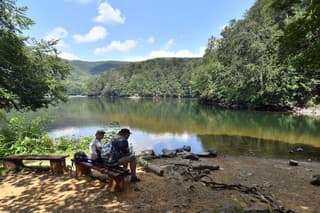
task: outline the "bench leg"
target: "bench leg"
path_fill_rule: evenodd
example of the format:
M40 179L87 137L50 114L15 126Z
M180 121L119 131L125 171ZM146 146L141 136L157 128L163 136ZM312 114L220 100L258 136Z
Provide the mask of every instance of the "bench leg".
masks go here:
M110 187L111 190L114 191L123 191L125 187L125 176L121 176L115 177L109 175L109 179L111 180Z
M83 175L88 176L86 175L92 176L91 169L83 165L75 163L77 164L75 164L76 170L76 177L83 176Z
M53 174L63 174L63 173L66 169L66 164L64 159L62 160L50 160L50 168Z
M3 162L4 168L7 170L16 171L20 170L23 166L24 168L24 165L22 161L23 160L4 160Z

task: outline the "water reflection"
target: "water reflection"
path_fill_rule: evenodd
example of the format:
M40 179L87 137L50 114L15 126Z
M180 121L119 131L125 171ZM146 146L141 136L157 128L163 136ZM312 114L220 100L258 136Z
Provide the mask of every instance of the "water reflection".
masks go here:
M268 140L257 138L239 136L217 135L200 135L199 138L203 145L204 149L216 148L221 154L225 155L248 156L270 157L275 158L283 158L290 159L288 158L301 159L307 160L310 159L320 161L320 148L311 146L306 144L292 144L280 141ZM304 151L297 151L301 149Z
M317 151L320 146L320 120L295 116L282 113L260 112L229 110L225 110L209 106L201 106L195 100L181 99L164 99L160 100L144 99L139 100L121 99L79 98L73 98L66 103L37 113L47 113L54 121L51 127L51 131L64 130L69 128L73 135L82 134L86 132L92 136L97 128L107 128L111 122L118 122L120 126L124 126L135 130L136 135L132 138L139 147L147 148L151 147L158 150L162 147L173 148L183 145L192 145L193 150L202 150L207 148L216 147L221 150L228 150L232 154L240 154L247 155L252 149L263 156L277 157L282 156L291 157L287 153L294 146L301 144Z
M173 133L155 134L149 133L135 129L131 129L132 134L129 139L129 142L132 143L135 152L139 152L146 149L153 149L156 154L161 154L162 149L166 148L171 149L181 148L185 145L188 145L192 147L192 151L197 153L203 151L202 143L198 137L194 135L190 135L186 133L182 134L171 134ZM90 127L71 127L60 129L53 130L49 132L49 136L54 138L58 138L62 137L66 138L89 137L93 138L96 130L100 128L99 126L92 126ZM108 127L109 132L114 132L115 129L111 129Z

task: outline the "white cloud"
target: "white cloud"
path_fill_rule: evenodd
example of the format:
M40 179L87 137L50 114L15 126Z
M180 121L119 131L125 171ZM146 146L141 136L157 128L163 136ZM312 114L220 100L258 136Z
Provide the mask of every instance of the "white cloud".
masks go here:
M64 59L71 60L80 60L80 57L77 56L71 53L66 52L62 52L58 54L59 57Z
M125 21L125 17L121 16L121 13L119 9L114 9L109 3L105 2L104 2L99 5L98 10L99 15L96 17L94 19L95 22L104 23L109 23L107 24L114 23L119 23L123 24Z
M151 51L148 55L149 56L138 56L128 57L124 60L127 61L142 61L150 59L159 58L166 58L171 57L184 58L197 57L201 57L203 56L205 51L205 47L200 47L198 53L192 53L191 51L187 50L172 51L162 50Z
M64 47L65 45L62 39L66 37L67 37L68 33L68 31L62 27L57 27L52 30L48 32L44 38L44 40L48 41L53 40L59 40L59 43L58 41L57 46Z
M175 45L175 43L174 39L169 39L171 40L167 40L169 41L165 44L164 49L168 50L170 48Z
M137 45L137 41L133 40L125 40L124 42L118 41L112 41L109 45L105 47L97 48L94 50L94 54L96 55L100 55L108 52L115 51L126 52L130 50L136 46Z
M191 51L187 50L171 51L163 50L159 50L161 51L151 51L153 52L149 53L149 57L151 58L166 57L195 57L195 56Z
M97 0L65 0L71 2L75 2L83 4L92 3L90 2L94 2Z
M104 39L108 34L107 30L103 27L99 26L96 26L92 28L87 34L83 35L77 34L73 35L73 38L76 42L81 43L89 42L93 42Z
M151 44L155 42L155 38L152 36L148 38L147 41L147 42Z
M205 53L206 47L204 46L202 47L200 47L199 50L199 54L200 56L198 57L202 57Z

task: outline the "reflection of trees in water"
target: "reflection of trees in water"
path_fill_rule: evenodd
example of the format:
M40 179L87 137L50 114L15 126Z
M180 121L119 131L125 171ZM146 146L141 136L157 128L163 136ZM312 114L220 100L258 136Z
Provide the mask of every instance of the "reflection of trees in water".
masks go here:
M320 159L320 148L304 144L291 144L280 141L266 140L257 138L237 136L221 135L198 135L199 140L200 139L205 150L215 148L213 149L217 149L220 154L225 155L248 156L253 155L263 157L283 158L304 159L311 159L319 161ZM297 148L303 148L303 152L296 152Z
M196 100L188 99L141 99L135 100L114 98L116 99L92 98L72 98L66 103L62 104L57 107L50 108L49 113L55 115L55 120L54 127L72 126L82 126L96 124L102 124L115 121L119 122L123 126L127 126L148 132L155 133L182 133L186 132L191 134L212 135L236 135L290 142L291 143L305 143L320 147L320 120L308 118L298 117L282 113L261 112L253 111L223 110L212 106L201 106Z

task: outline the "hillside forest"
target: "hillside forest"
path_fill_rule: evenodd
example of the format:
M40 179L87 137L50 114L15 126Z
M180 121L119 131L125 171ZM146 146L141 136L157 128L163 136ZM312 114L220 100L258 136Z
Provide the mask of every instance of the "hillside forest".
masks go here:
M165 58L136 62L117 64L111 68L104 71L100 70L93 72L84 68L85 64L75 66L75 62L71 62L75 70L86 70L87 75L79 75L68 83L68 94L77 94L109 96L118 96L122 97L136 95L144 97L195 97L204 102L215 103L228 106L232 105L247 106L253 105L265 107L269 106L280 107L305 106L312 106L319 103L320 85L320 2L313 0L258 0L247 12L241 20L232 20L223 30L219 38L213 37L209 38L204 58ZM105 66L111 62L105 62Z

